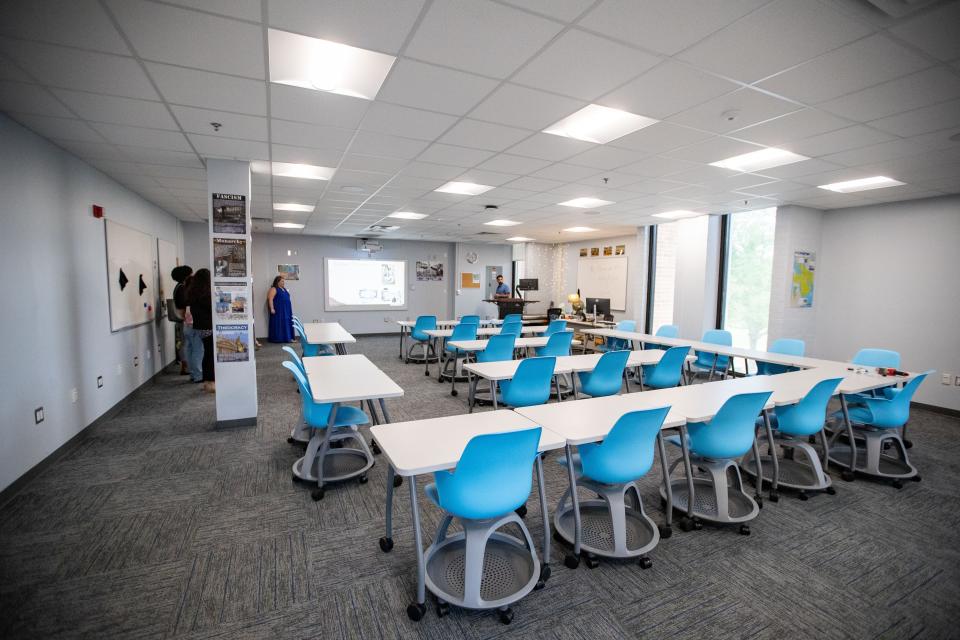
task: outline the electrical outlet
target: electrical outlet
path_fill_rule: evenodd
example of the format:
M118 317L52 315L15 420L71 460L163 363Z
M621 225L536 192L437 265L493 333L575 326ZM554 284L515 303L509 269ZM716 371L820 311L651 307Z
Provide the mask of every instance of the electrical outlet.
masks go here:
M45 417L44 416L44 410L42 406L35 409L35 424L39 424L44 421Z
M103 377L102 375L97 377L97 388L103 388L104 384Z
M134 356L133 361L133 365L134 367L138 367L139 363L139 358L138 356Z
M952 377L952 375L948 373L943 373L941 379L943 385L951 385Z
M79 392L77 388L73 388L70 395L72 403L76 403L78 401L79 397Z
M955 386L960 386L960 375L957 375L955 378Z

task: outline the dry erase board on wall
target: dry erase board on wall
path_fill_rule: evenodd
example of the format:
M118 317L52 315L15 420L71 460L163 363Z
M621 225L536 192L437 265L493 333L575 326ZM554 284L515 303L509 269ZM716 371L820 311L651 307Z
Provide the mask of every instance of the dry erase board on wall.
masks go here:
M154 309L158 294L156 290L155 257L156 246L152 237L145 233L107 219L105 223L109 299L111 331L116 331L148 322L154 317Z
M626 309L627 276L628 268L628 257L624 255L598 258L582 258L578 259L577 285L582 297L601 298L610 298L612 310L622 311Z

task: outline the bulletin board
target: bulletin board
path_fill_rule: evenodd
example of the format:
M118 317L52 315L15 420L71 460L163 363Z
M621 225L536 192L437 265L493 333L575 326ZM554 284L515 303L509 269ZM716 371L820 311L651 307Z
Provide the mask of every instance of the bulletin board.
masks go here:
M154 317L157 297L155 267L155 244L151 235L107 219L105 225L110 319L112 332L150 322Z

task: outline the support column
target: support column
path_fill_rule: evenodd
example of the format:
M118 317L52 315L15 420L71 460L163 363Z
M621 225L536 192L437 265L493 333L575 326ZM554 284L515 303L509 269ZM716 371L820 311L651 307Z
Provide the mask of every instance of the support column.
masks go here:
M253 304L252 299L252 233L250 210L251 183L249 162L214 159L207 159L207 172L210 213L209 219L211 262L216 388L217 428L230 428L256 425L258 413Z

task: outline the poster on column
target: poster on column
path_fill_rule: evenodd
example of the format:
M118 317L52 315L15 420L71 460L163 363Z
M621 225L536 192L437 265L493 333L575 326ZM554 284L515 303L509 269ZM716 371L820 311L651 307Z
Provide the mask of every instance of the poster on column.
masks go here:
M812 307L814 291L815 268L816 258L815 253L795 250L791 284L791 306L795 307L806 308Z
M214 277L221 278L247 277L246 240L242 239L213 238L214 270Z
M247 321L250 301L248 287L245 283L215 282L215 297L214 304L217 322L228 322Z
M213 225L213 233L226 234L246 235L246 196L232 194L212 193L213 203L212 209Z
M249 362L249 324L216 324L216 360L221 363L234 362Z

